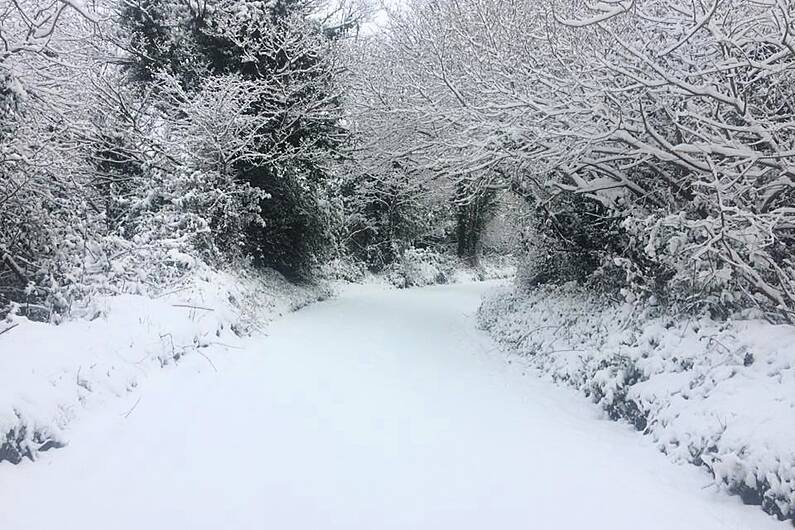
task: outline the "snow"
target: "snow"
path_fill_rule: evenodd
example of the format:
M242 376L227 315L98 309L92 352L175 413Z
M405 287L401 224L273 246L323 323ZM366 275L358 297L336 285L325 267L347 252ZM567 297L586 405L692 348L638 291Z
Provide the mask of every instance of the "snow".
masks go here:
M598 409L571 390L534 376L521 365L498 353L495 343L474 325L481 294L495 285L495 281L418 289L393 290L357 285L335 299L310 306L271 324L268 337L242 338L233 354L206 349L215 369L198 355L186 355L179 370L153 370L132 392L108 401L65 429L71 443L65 448L40 454L39 462L0 463L0 529L29 530L78 526L84 530L321 528L360 529L574 528L605 529L782 529L785 525L708 486L710 480L695 467L673 465L646 440L624 425L605 421Z
M275 272L256 273L243 271L233 275L197 266L196 271L180 287L157 298L126 294L98 299L86 310L87 319L70 321L58 326L15 317L0 323L0 331L7 329L0 337L0 460L16 461L25 456L35 458L39 450L68 443L69 439L64 429L88 406L131 393L150 372L178 363L186 356L196 356L195 362L206 363L208 354L240 348L241 337L260 328L278 316L328 294L320 287L295 287Z
M714 477L714 484L761 506L770 513L792 517L795 509L795 353L795 327L771 324L754 319L720 322L705 318L676 318L643 304L609 304L570 285L558 287L548 286L525 292L511 289L496 293L486 301L480 312L480 323L511 351L518 353L524 364L585 392L615 419L625 419L647 434L658 448L677 462L690 462L707 468Z

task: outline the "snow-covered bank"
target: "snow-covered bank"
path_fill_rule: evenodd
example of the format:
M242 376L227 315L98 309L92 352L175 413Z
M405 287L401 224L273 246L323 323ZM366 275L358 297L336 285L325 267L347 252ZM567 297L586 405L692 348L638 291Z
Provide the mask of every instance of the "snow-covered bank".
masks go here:
M479 323L508 350L517 352L527 364L583 391L602 406L613 419L625 419L654 440L659 449L676 460L689 462L709 468L718 486L741 496L746 503L760 504L765 511L781 518L795 517L795 328L751 320L718 322L707 319L678 319L660 314L655 308L608 304L569 285L524 291L506 288L489 296L479 311Z
M233 274L203 268L194 272L180 288L156 298L134 295L120 295L95 300L86 319L71 320L57 326L15 317L0 322L0 461L18 462L25 457L35 458L40 451L65 445L69 439L64 429L85 407L132 391L147 373L180 362L187 356L195 363L204 363L212 369L212 357L224 351L240 347L241 340L278 316L330 295L325 286L296 286L274 272L240 272Z

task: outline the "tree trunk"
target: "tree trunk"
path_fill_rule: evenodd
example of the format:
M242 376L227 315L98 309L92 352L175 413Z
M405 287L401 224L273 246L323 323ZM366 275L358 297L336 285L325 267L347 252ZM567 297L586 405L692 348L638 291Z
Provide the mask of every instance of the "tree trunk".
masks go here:
M457 227L456 231L457 241L457 255L474 268L479 268L482 248L482 237L494 200L494 192L490 190L477 191L473 194L466 186L460 185L458 189L456 215Z

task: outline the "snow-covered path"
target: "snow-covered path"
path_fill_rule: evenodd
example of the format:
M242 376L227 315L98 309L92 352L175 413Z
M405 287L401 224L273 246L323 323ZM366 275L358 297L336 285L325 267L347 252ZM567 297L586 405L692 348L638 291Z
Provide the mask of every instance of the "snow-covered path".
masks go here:
M403 291L360 290L290 315L272 326L270 337L252 344L252 349L215 360L218 370L169 369L149 380L136 395L93 411L70 429L71 446L44 454L38 462L12 466L0 463L0 530L77 529L85 530L392 529L533 529L644 530L781 529L790 527L707 487L707 477L691 466L674 466L630 428L601 419L595 407L576 394L523 373L516 363L508 364L486 336L475 329L473 316L486 283Z

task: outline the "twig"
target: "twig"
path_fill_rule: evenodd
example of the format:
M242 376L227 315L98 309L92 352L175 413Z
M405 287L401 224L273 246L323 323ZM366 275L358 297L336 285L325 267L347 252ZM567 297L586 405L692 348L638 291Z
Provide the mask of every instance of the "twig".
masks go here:
M206 359L210 364L216 373L218 372L218 370L212 361L207 355L200 351L201 350L196 349L197 354L198 353Z
M15 323L10 326L0 331L0 335L4 334L4 333L8 332L13 329L19 325L19 323Z
M189 286L185 286L177 289L159 294L159 295L153 298L157 299L184 291L190 288Z
M173 307L178 307L196 309L208 311L214 311L214 309L205 307L198 306L187 304L172 304Z
M8 266L22 282L26 283L30 282L27 277L21 268L16 262L9 252L4 252L0 261L0 265L4 264Z
M233 346L222 342L215 341L208 343L214 345L218 345L229 349L244 350L245 348L237 346Z
M141 399L141 396L139 396L135 403L132 407L124 416L125 419L129 417L130 415L135 409L139 403Z

